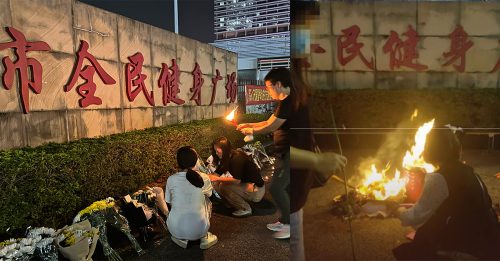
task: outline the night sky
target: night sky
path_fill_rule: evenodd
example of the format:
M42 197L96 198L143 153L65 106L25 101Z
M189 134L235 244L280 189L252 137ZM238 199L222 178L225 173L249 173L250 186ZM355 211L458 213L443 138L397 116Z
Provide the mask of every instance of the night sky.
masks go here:
M174 32L174 23L173 0L78 0L81 2L89 4L151 25ZM179 34L207 43L213 42L215 38L214 33L214 22L213 18L214 8L214 0L178 0L179 20Z

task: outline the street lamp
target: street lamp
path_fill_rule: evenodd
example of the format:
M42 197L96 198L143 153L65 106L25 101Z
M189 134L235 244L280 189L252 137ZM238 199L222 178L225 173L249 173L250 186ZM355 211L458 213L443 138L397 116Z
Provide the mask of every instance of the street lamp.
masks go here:
M178 31L178 0L174 0L174 29L176 34L180 33Z

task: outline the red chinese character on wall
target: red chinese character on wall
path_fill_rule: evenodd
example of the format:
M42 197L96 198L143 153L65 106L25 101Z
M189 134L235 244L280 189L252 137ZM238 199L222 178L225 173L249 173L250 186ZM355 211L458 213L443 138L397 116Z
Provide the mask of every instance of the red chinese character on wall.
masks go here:
M394 68L400 68L401 66L405 66L413 69L417 71L425 71L428 67L417 62L413 62L413 60L418 58L418 54L416 49L418 41L418 36L416 31L409 24L407 32L402 34L408 38L403 42L399 37L397 33L391 30L389 38L383 47L383 53L390 53L390 69L394 71Z
M500 69L500 59L499 59L494 67L490 72L491 73L495 72Z
M210 104L208 105L212 105L215 99L216 93L216 89L217 83L218 81L223 79L218 69L216 69L216 76L212 78L213 88Z
M143 54L139 52L128 58L130 62L126 64L125 72L126 80L126 91L128 99L131 103L134 101L138 94L142 92L150 105L154 106L154 98L153 91L148 92L148 90L144 82L147 77L146 75L142 74L142 70L144 59ZM132 91L132 85L137 88Z
M47 43L41 41L33 42L27 42L26 38L23 33L11 27L5 27L8 33L14 41L6 43L0 43L0 50L11 48L15 48L15 54L18 59L14 62L8 57L4 57L2 61L5 67L5 71L3 75L2 80L5 89L9 90L12 88L13 80L16 74L16 69L19 73L19 80L21 104L24 114L29 113L30 109L29 102L29 88L36 94L40 94L42 89L42 76L43 70L41 64L35 59L27 57L26 53L32 51L50 51L51 49Z
M195 63L195 68L192 73L193 77L193 87L189 90L194 93L193 94L190 100L194 100L195 101L197 105L201 105L201 88L204 82L203 76L200 68L198 64L199 63Z
M227 80L225 88L226 90L226 98L230 99L230 101L228 102L232 103L236 101L237 89L236 77L236 73L234 72L230 74L232 75L227 75Z
M163 95L162 99L163 105L167 105L169 102L173 102L178 105L182 105L186 102L176 96L180 93L179 82L180 84L180 72L177 64L176 63L176 59L172 59L172 65L170 68L164 63L162 63L162 70L159 77L158 82L158 86L163 89Z
M352 61L355 57L359 56L360 58L367 67L374 70L374 60L372 57L369 62L362 53L361 48L365 45L356 41L360 33L360 29L358 25L354 25L346 29L342 30L344 36L340 36L337 40L337 56L340 63L343 66ZM344 52L347 54L344 56Z
M96 71L99 76L103 82L107 85L115 84L117 82L109 75L105 71L93 55L88 52L89 45L85 40L81 40L80 48L77 54L78 58L71 77L69 83L65 87L65 92L70 91L76 83L79 76L86 80L84 84L80 85L77 89L78 94L83 98L79 100L80 107L86 107L93 104L98 105L102 104L102 100L98 97L95 96L96 89L96 85L93 80L94 75ZM86 66L82 69L84 59L86 59L92 64Z
M455 64L452 66L459 72L464 72L465 68L465 56L467 51L473 46L473 42L468 39L468 34L464 30L462 26L458 25L456 28L449 36L451 39L451 44L450 51L443 53L444 58L448 58L448 61L442 66L447 66L454 63L457 59L461 59L459 65Z
M310 48L313 54L314 53L326 53L326 50L319 44L310 44Z

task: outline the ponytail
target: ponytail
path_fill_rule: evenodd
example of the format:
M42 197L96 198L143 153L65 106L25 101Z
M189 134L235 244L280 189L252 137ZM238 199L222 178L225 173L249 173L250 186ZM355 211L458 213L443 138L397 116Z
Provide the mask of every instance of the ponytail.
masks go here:
M202 188L204 184L204 182L201 176L195 171L191 169L188 169L186 175L186 179L194 186L200 188Z

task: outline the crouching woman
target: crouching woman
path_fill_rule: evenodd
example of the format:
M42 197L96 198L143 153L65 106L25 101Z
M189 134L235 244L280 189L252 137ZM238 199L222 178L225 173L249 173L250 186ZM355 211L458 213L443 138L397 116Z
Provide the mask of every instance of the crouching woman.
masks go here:
M211 180L216 184L216 190L228 204L235 209L233 215L239 217L247 216L252 214L252 209L249 202L260 202L265 194L265 187L264 182L260 174L260 171L251 158L241 151L232 149L230 141L224 137L220 137L212 143L211 151L216 175L209 175Z
M181 170L175 174L169 177L166 184L165 197L166 202L172 205L167 221L167 225L172 237L172 241L181 247L186 248L189 240L200 240L200 249L206 249L217 243L217 237L209 232L211 211L211 204L209 198L212 193L212 185L207 175L193 170L199 157L193 147L185 146L177 150L177 163Z
M499 242L499 225L497 217L492 207L491 199L483 182L473 169L460 161L461 149L460 143L450 129L432 129L428 135L423 155L425 161L438 167L436 173L426 174L422 195L413 207L406 210L399 207L397 213L403 225L412 226L417 228L414 240L410 243L403 244L392 250L397 260L421 260L451 258L474 258L494 260L500 259Z

